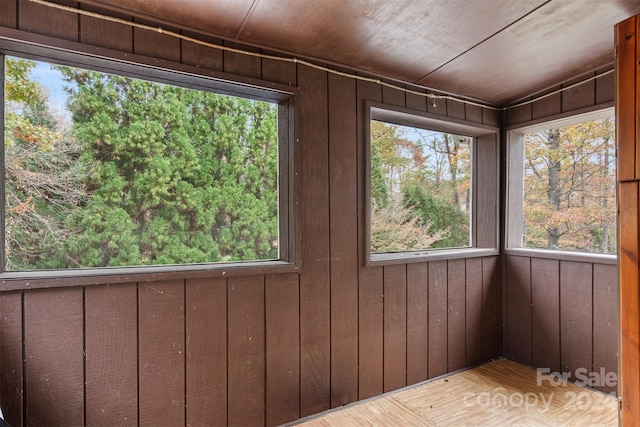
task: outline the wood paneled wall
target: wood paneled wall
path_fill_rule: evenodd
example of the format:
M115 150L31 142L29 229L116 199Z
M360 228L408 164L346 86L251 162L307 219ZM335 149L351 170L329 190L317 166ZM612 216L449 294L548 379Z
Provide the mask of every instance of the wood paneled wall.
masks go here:
M548 369L552 372L568 372L572 381L581 381L585 374L606 372L618 374L618 290L615 264L570 261L536 257L504 255L506 293L505 356L524 365ZM618 384L599 384L596 388L607 393L616 392Z
M11 425L137 425L275 425L474 365L502 354L500 318L500 259L496 256L364 268L363 255L364 219L364 99L392 104L499 127L501 118L495 111L448 100L427 103L427 98L301 66L211 49L160 34L49 9L25 0L0 1L0 26L74 42L136 54L296 87L295 111L297 139L294 148L298 166L296 178L296 248L300 272L267 273L248 270L230 277L161 280L107 285L81 285L0 292L0 404Z
M619 308L616 264L605 261L590 261L580 262L573 258L560 255L554 259L547 257L525 256L503 255L503 277L504 285L503 304L504 326L504 355L518 362L537 368L547 368L556 372L570 372L572 380L576 380L576 369L585 368L592 372L609 372L618 373L618 352ZM614 75L609 67L549 90L559 92L525 105L506 110L504 127L524 126L599 109L612 107L614 103ZM564 90L560 89L599 74L603 76ZM595 387L607 393L616 392L617 386L603 386ZM505 180L510 178L505 172Z

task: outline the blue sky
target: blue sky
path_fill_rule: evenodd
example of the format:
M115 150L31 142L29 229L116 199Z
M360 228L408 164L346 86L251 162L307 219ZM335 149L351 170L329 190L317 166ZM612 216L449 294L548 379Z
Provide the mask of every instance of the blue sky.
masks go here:
M36 61L35 60L36 66L32 71L32 78L40 83L45 89L52 104L64 108L64 104L66 100L67 96L66 92L64 90L64 84L60 72L52 68L50 64L42 62Z

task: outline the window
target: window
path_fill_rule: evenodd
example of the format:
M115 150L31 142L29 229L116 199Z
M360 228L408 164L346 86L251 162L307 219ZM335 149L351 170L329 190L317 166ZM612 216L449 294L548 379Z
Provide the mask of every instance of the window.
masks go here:
M3 271L13 271L206 263L288 259L288 188L286 174L287 155L288 96L263 90L256 99L211 92L211 81L165 73L166 77L152 81L111 73L4 55L5 110L3 205ZM145 70L133 68L141 76Z
M600 254L616 254L616 170L614 118L611 109L578 117L515 130L510 133L509 164L509 206L508 247L513 248L541 249Z
M495 247L497 184L497 159L487 159L488 150L497 156L495 129L471 126L463 122L444 120L428 114L385 106L371 105L368 123L368 241L369 261L400 257L433 254L438 250L460 250L478 247ZM485 172L481 177L488 199L478 202L476 198L478 160L476 156L481 151L481 158L489 161L478 169ZM493 209L493 216L480 233L491 238L480 237L480 246L476 229L478 205L483 216Z

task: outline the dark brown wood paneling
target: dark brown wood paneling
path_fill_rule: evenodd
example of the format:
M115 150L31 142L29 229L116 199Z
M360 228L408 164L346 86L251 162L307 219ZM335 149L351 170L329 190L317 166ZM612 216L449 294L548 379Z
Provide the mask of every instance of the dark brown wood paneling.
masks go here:
M618 186L618 202L620 207L618 217L618 228L626 232L620 233L619 252L620 314L620 351L619 392L622 400L621 415L622 419L636 420L640 415L640 390L638 386L640 379L640 353L637 346L640 335L640 309L638 285L639 281L638 261L639 251L638 245L639 235L639 207L640 203L638 182L621 182Z
M383 386L383 267L361 267L359 271L358 300L358 325L359 347L358 351L359 371L359 399L365 399L382 393ZM368 231L363 220L367 202L364 195L365 191L365 100L381 101L382 93L380 85L370 82L358 81L356 86L357 100L357 134L358 202L358 247L359 265L364 264L364 255L365 235Z
M185 368L184 351L185 335L184 312L184 281L168 281L144 282L139 284L138 293L139 399L139 424L152 426L159 425L185 425Z
M424 381L428 379L428 263L407 264L407 384L415 384Z
M65 289L45 290L26 292L24 298L24 350L25 358L24 373L25 377L26 425L84 425L84 414L83 305L83 288Z
M386 104L398 106L405 107L406 103L405 93L404 91L386 86L382 86L382 102ZM394 85L398 85L397 83L393 83Z
M162 59L175 62L180 62L181 54L181 43L180 39L156 31L137 28L134 28L134 53L144 55L154 58ZM157 26L136 20L136 22L150 25L155 28ZM175 32L180 31L171 27L166 29Z
M595 81L591 80L569 89L564 90L562 93L562 111L567 112L591 106L595 104ZM567 85L571 85L570 81Z
M358 295L357 174L356 129L356 86L353 80L339 76L329 75L329 156L330 161L329 186L329 197L331 269L331 408L358 400Z
M447 117L463 120L465 119L465 105L461 102L448 99L447 102Z
M185 309L186 335L186 425L225 425L227 421L227 278L213 278L211 279L191 279L186 282L186 305Z
M228 426L263 426L265 421L265 276L247 276L245 277L229 277L228 282Z
M359 399L364 399L381 394L383 390L383 283L383 267L371 267L360 270L359 284Z
M635 179L638 175L636 173L636 159L639 154L636 144L637 126L636 112L638 107L636 100L638 95L636 76L637 71L636 64L636 44L640 46L637 42L636 26L638 18L634 17L617 24L615 34L615 44L618 53L616 59L616 121L616 141L618 153L617 164L617 176L619 181ZM640 405L636 409L640 416Z
M506 256L506 268L506 323L507 345L505 356L525 365L531 365L531 276L530 261L528 257Z
M274 426L293 421L299 418L299 368L300 364L299 345L299 277L297 273L283 275L267 275L265 287L266 297L265 307L266 325L266 426Z
M566 372L570 372L573 377L578 368L587 369L590 373L592 369L592 323L593 319L592 264L569 261L560 261L560 303L561 309L560 314L561 336L561 369Z
M18 28L22 30L73 41L78 41L78 14L69 12L56 10L49 7L28 1L19 0L18 23ZM68 0L61 0L56 3L66 6L76 7L78 3Z
M596 74L600 74L609 73L604 76L599 77L595 82L596 86L596 104L610 103L614 102L615 92L615 73L611 72L611 68L607 68L597 72Z
M0 407L4 416L4 420L13 426L21 426L23 422L23 355L22 351L23 345L23 312L22 293L0 293Z
M7 0L0 2L0 26L3 26L13 28L17 28L17 5L16 0Z
M301 261L300 300L302 308L300 319L301 359L301 390L300 403L301 417L323 411L330 408L330 285L328 185L329 181L327 91L327 73L303 66L298 66L298 83L302 89L297 101L299 108L299 117L305 117L305 125L300 130L300 142L296 146L303 167L298 180L302 194L299 206L300 220L297 225L297 247Z
M133 30L132 26L84 15L79 15L80 23L80 35L79 33L80 42L102 47L128 52L133 52ZM131 17L115 13L110 13L110 15L119 19L130 20ZM81 9L93 12L99 12L99 10L93 7L83 5Z
M196 66L218 71L223 71L223 52L224 51L188 40L183 40L181 45L182 53L182 63ZM222 46L222 40L188 32L182 32L185 36L190 37L203 42Z
M240 75L248 77L261 78L261 59L257 56L248 55L226 50L223 52L224 58L224 71L228 73ZM225 41L224 43L225 47L239 49L243 51L260 53L260 49L244 46L242 46L232 42Z
M407 341L407 284L406 265L384 266L383 279L384 298L383 319L384 336L383 375L383 391L390 391L406 386L406 380L407 368L406 363Z
M532 326L532 365L537 368L548 368L553 372L560 372L560 284L559 260L531 258Z
M439 99L428 97L427 100L427 111L430 113L446 116L447 114L447 100L443 98Z
M85 400L86 422L90 425L118 425L137 424L138 420L137 399L138 395L137 290L136 284L111 285L87 287L85 291L85 359L86 378L85 383Z
M532 119L534 120L551 116L562 113L562 97L561 93L555 93L557 94L550 95L535 101L532 104Z
M483 359L487 360L495 358L502 354L501 347L501 333L500 299L499 272L498 267L499 265L497 257L488 257L482 259L483 305Z
M482 108L482 115L483 119L482 120L483 124L496 127L500 126L501 123L502 111L497 109Z
M483 309L482 274L482 260L478 258L465 259L465 332L465 362L466 366L474 366L482 363L483 353Z
M447 293L448 309L447 329L448 337L448 372L459 370L466 366L465 356L466 352L465 343L465 321L466 317L465 306L465 259L448 260L448 273L447 277L448 281Z
M292 62L278 60L266 58L262 58L261 62L262 64L262 79L267 81L276 82L292 86L297 86L297 75L296 64ZM265 52L266 54L275 56L276 57L282 57L283 55L277 53Z
M507 120L507 124L510 125L526 122L532 120L532 106L530 102L521 106L516 107L507 109Z
M429 283L428 308L428 373L429 379L447 373L447 261L435 261L429 263L428 272Z
M465 119L470 122L477 123L483 123L483 108L477 105L466 104L464 107L465 109Z
M483 248L498 248L497 233L497 228L498 192L497 188L498 178L498 142L496 134L477 137L477 143L483 147L474 151L477 155L476 168L475 200L475 213L476 219L474 223L476 240L476 246Z
M599 374L611 375L615 374L615 377L600 376L602 382L594 388L607 393L613 393L617 391L618 365L617 351L619 344L619 311L617 269L615 265L602 265L594 264L593 279L593 370Z
M405 98L406 107L413 110L422 111L427 111L427 97L425 96L412 93L406 93ZM425 93L425 89L414 87L407 87L411 90L420 93Z

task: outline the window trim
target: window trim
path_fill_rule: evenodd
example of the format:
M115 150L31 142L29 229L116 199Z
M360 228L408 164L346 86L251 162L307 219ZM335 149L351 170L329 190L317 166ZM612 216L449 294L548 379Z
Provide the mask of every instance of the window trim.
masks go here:
M567 114L561 114L545 118L544 120L536 120L507 127L505 131L506 136L505 189L505 215L503 239L504 249L504 254L509 255L571 260L581 262L595 262L609 264L616 264L617 254L604 254L562 250L554 250L538 248L530 248L522 246L523 231L521 226L523 217L524 171L522 160L524 156L524 138L525 134L548 128L552 126L562 127L592 120L608 117L615 114L615 109L611 102Z
M257 79L244 77L188 65L67 41L0 27L0 80L4 81L4 56L12 56L64 65L204 91L274 103L278 104L279 173L278 177L279 259L271 260L160 265L148 266L105 267L10 272L4 271L4 237L0 238L1 263L0 278L0 291L18 289L87 284L115 283L176 277L185 278L287 272L299 271L295 247L295 189L294 178L299 167L294 154L296 131L294 124L295 100L299 88ZM5 200L3 189L0 193L0 230L4 233ZM0 167L4 170L4 133L0 137ZM0 99L5 103L4 84L0 84ZM4 188L4 171L0 176L0 184ZM4 123L4 107L0 113L0 120Z
M490 256L499 254L499 143L499 128L479 123L475 123L402 107L365 100L364 129L365 147L364 160L365 164L364 191L365 214L363 260L365 266L387 265L440 260L445 259ZM471 187L472 191L471 216L471 246L462 248L427 249L418 251L379 253L371 253L371 120L378 120L400 125L417 127L442 132L472 137L472 168ZM479 225L492 228L483 238L478 235ZM492 196L488 198L476 197L480 187ZM489 158L493 164L481 165L481 159Z

